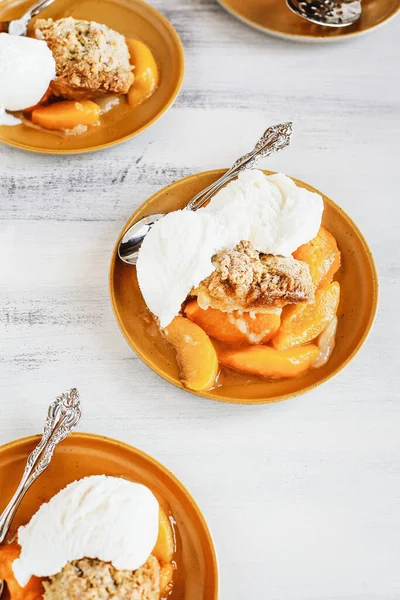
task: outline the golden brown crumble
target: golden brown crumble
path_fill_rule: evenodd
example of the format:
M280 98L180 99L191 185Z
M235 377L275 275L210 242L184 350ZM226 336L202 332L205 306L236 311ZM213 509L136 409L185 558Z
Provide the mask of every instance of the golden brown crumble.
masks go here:
M161 595L160 582L160 566L158 560L151 555L145 565L135 571L115 569L111 564L95 559L86 558L68 563L60 573L49 578L44 584L45 589L44 600L159 600Z
M35 37L45 41L51 50L55 59L57 77L51 84L54 95L75 100L94 97L107 93L123 94L128 92L134 78L130 61L129 52L124 36L102 24L67 17L59 20L47 19L37 19L34 26Z
M239 310L248 310L267 307L280 307L288 304L308 301L314 296L314 290L308 265L291 257L284 257L261 254L247 241L242 241L232 250L224 249L213 257L213 263L215 270L196 289L192 291L192 295L197 295L199 304L202 308L213 307L224 311Z

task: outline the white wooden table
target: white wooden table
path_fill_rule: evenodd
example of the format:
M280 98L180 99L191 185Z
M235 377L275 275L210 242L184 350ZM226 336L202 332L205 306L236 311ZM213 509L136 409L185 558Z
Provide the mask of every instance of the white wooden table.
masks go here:
M221 600L398 600L400 596L400 412L399 314L400 308L399 233L399 115L399 19L372 34L341 45L301 45L269 38L234 20L211 0L152 0L175 25L182 38L188 59L185 85L175 105L163 119L138 138L113 149L89 155L65 157L35 155L0 146L0 199L1 395L0 444L39 431L48 401L65 389L77 385L85 405L81 430L112 436L143 449L167 465L189 488L204 512L214 536L220 562ZM111 310L108 292L108 269L113 244L127 217L153 192L182 176L210 168L224 167L250 147L266 126L293 118L296 128L291 148L264 165L308 181L338 202L357 222L373 249L380 275L380 309L372 334L360 354L337 378L307 396L274 405L254 407L228 405L197 398L166 383L137 359L121 336Z

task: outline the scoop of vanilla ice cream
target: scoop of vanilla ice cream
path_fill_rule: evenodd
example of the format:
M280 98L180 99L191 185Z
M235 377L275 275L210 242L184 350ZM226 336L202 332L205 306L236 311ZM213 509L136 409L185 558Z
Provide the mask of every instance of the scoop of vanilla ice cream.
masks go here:
M242 240L250 241L257 250L263 253L288 256L301 245L307 242L317 235L322 220L323 204L321 196L298 186L288 177L282 174L267 176L259 169L243 172L214 196L208 206L195 212L183 210L170 213L156 223L143 241L139 254L137 265L138 282L145 301L151 312L159 319L161 327L166 327L179 312L182 304L193 288L213 272L212 255L224 248L232 248Z
M22 588L27 584L31 576L45 577L59 573L68 562L86 557L111 562L118 570L135 570L146 562L157 541L159 525L159 505L155 497L147 487L119 478L99 475L85 478L72 483L58 493L47 503L43 504L27 525L18 529L18 541L21 547L20 557L15 560L12 567L16 578Z
M0 108L11 111L17 111L25 109L38 103L46 92L50 83L56 75L56 65L51 51L45 42L28 37L11 35L4 33L0 33ZM1 124L16 124L10 122L4 112Z
M141 247L137 264L137 273L139 284L148 307L154 315L158 316L162 327L167 326L179 311L182 303L192 288L211 273L213 269L211 258L224 243L225 235L219 221L203 211L194 212L187 210L180 210L168 214L155 224L145 238Z
M260 170L243 171L237 179L218 192L204 210L227 223L228 227L226 247L233 247L240 240L249 240L258 251L268 254L289 256L301 245L317 235L322 220L323 204L321 196L297 186L292 179L282 174L267 176Z

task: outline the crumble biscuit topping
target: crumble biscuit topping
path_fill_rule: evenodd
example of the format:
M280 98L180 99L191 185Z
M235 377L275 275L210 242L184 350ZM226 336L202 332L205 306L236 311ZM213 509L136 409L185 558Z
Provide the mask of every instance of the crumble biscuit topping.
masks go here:
M199 304L202 308L213 307L224 311L239 310L249 310L266 307L279 307L292 303L297 303L310 300L314 294L314 288L311 278L308 265L291 257L284 257L260 254L249 241L242 241L232 250L224 249L213 257L213 264L215 268L212 274L201 283L198 288L192 291L192 295L197 295Z
M160 587L160 566L158 560L151 555L145 565L134 571L125 570L121 571L114 568L112 564L95 559L86 558L69 563L63 568L62 572L49 578L44 584L45 589L44 600L159 600L161 592Z
M35 23L35 38L46 41L53 54L56 64L56 71L57 77L52 83L52 88L55 94L66 98L75 99L93 97L105 93L113 93L122 94L127 93L134 79L130 62L129 52L124 36L102 24L67 17L56 21L52 19L38 19Z

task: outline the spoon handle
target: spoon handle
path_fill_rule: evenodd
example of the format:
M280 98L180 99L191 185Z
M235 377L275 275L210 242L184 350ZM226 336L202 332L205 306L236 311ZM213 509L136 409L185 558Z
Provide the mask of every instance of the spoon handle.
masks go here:
M43 10L49 6L55 1L53 0L39 0L39 1L29 8L25 14L20 18L25 19L27 18L31 19L37 15Z
M55 399L49 406L41 440L34 450L29 455L23 475L17 489L12 498L0 517L0 543L4 541L15 514L25 494L33 483L44 471L49 465L53 455L56 445L68 436L81 419L81 407L79 394L75 387Z
M225 174L215 182L203 190L193 197L186 207L188 210L196 210L200 208L222 187L229 181L238 175L241 171L254 168L260 159L282 150L290 144L293 131L293 124L290 122L285 123L273 126L267 129L257 143L252 151L239 158Z

